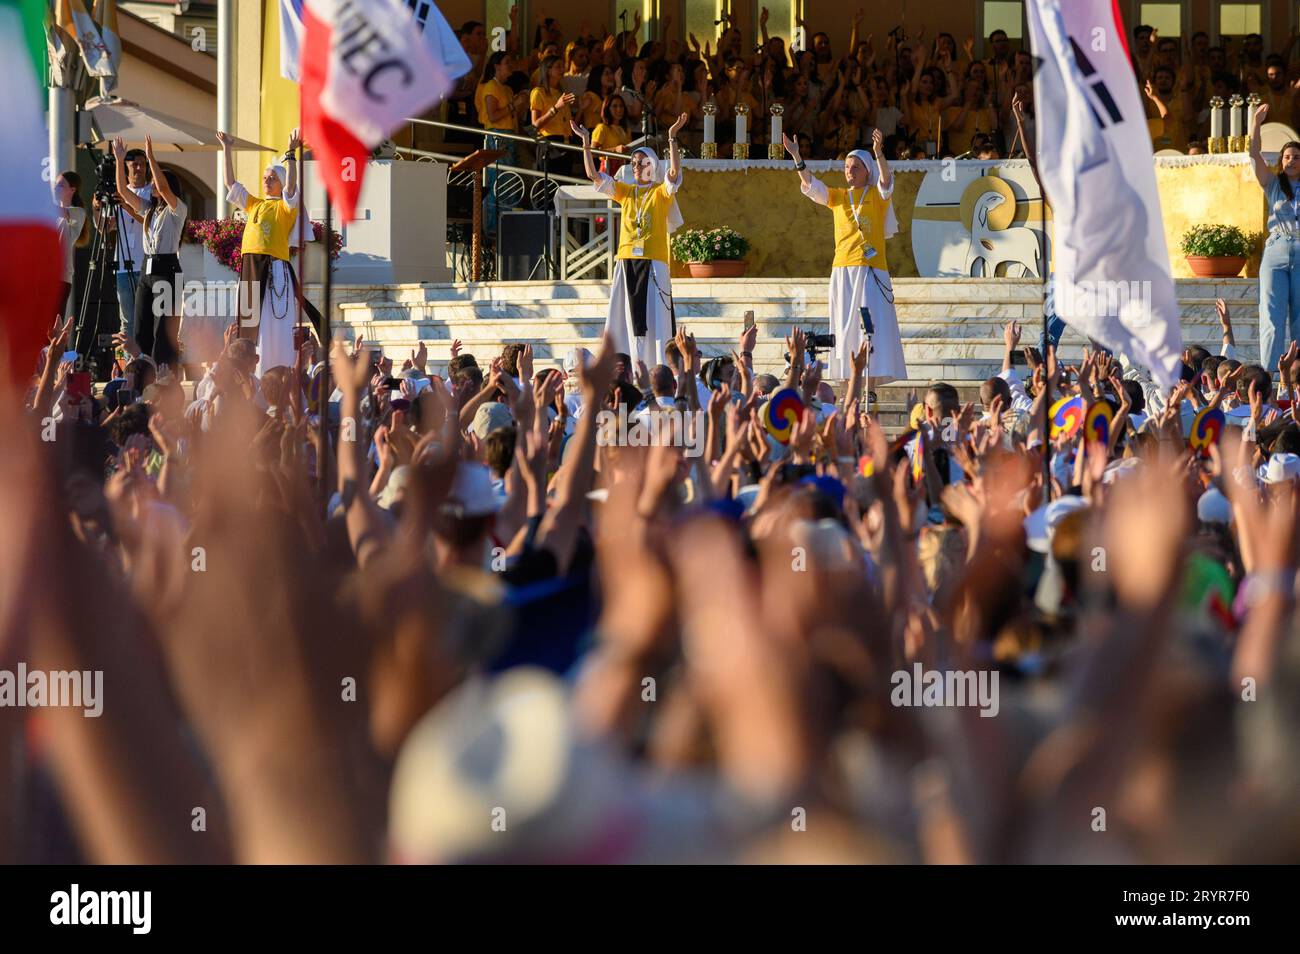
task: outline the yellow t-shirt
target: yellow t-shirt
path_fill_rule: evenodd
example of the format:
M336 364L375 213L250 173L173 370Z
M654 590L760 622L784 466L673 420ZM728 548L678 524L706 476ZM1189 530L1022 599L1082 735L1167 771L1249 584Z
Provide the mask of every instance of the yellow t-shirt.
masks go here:
M601 113L602 101L598 94L588 91L583 94L578 103L582 125L588 129L593 129L601 122Z
M247 218L241 245L241 254L265 254L285 261L289 260L289 239L297 218L298 210L282 199L260 198L249 195L244 208Z
M595 126L592 135L592 143L595 148L606 151L615 151L616 147L629 145L631 139L630 134L624 127L617 125L608 125L601 123Z
M499 109L510 109L514 94L509 87L494 78L477 86L475 97L475 104L479 122L485 129L512 131L517 130L517 121L512 113L494 123L489 118L486 99L490 94L496 101Z
M996 117L992 106L967 110L960 124L955 123L963 108L957 106L952 106L943 111L943 130L948 136L948 146L953 153L960 154L969 151L975 132L991 133L996 126Z
M650 187L632 186L614 180L614 198L622 208L618 259L645 258L669 263L668 215L674 201L664 182ZM642 224L640 232L637 223L639 211ZM635 254L639 247L641 254Z
M887 269L885 237L885 225L888 201L881 196L877 187L873 185L864 190L829 188L827 204L834 214L835 242L836 250L832 267L867 265L874 268ZM857 221L853 214L856 207Z
M570 132L571 109L567 106L561 107L552 119L537 129L542 136L567 136ZM548 94L541 86L532 89L530 96L530 108L543 113L555 106L565 91L560 87Z

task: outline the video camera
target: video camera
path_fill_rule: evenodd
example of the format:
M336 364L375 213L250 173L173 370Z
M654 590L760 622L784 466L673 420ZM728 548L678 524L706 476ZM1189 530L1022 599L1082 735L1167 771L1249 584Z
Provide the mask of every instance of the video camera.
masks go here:
M835 348L836 336L832 333L816 333L810 329L805 331L805 348L810 359L816 360L817 352ZM783 357L788 365L790 361L790 354L786 352Z
M101 206L117 204L118 200L116 186L116 159L111 153L104 156L97 162L95 171L96 179L94 197L100 202Z

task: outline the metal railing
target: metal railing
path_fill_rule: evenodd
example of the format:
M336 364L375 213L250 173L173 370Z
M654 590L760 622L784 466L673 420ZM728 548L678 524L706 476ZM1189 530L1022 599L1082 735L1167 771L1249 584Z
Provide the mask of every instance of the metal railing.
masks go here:
M585 150L583 146L545 138L540 135L529 136L498 130L489 130L479 127L468 126L441 121L417 119L412 118L407 121L413 125L419 124L485 137L489 136L537 145L543 145L547 148L573 151L581 153ZM591 153L596 156L627 160L631 154L613 152L592 148ZM644 141L654 137L642 137L628 146Z

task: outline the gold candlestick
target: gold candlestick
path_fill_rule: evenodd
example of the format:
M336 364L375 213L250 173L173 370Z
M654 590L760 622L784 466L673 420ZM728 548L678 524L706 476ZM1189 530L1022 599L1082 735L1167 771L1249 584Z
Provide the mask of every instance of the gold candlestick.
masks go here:
M784 148L782 142L782 120L784 109L783 104L778 102L771 105L769 110L771 115L770 138L768 149L768 160L781 160L784 156Z
M742 103L735 106L735 112L737 119L737 127L736 140L732 152L732 158L736 160L747 160L749 156L749 121L750 107ZM744 133L742 138L741 132L742 128Z

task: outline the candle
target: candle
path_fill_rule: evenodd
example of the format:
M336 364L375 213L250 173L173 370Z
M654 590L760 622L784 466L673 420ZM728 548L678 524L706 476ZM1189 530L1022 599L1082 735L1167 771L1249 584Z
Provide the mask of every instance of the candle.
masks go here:
M704 117L703 124L703 141L706 143L715 143L715 119L717 108L715 101L711 98L703 106Z
M744 104L736 107L735 143L740 144L748 144L747 116L748 109Z
M1210 138L1222 138L1224 134L1223 131L1223 120L1224 104L1221 97L1213 97L1210 101L1211 112L1210 117Z
M780 103L773 103L770 108L771 117L770 126L770 134L769 143L772 145L780 145L782 142L782 127L783 105Z
M1243 131L1244 99L1238 94L1234 94L1230 99L1230 110L1229 114L1230 132L1230 136L1234 138L1242 137Z

